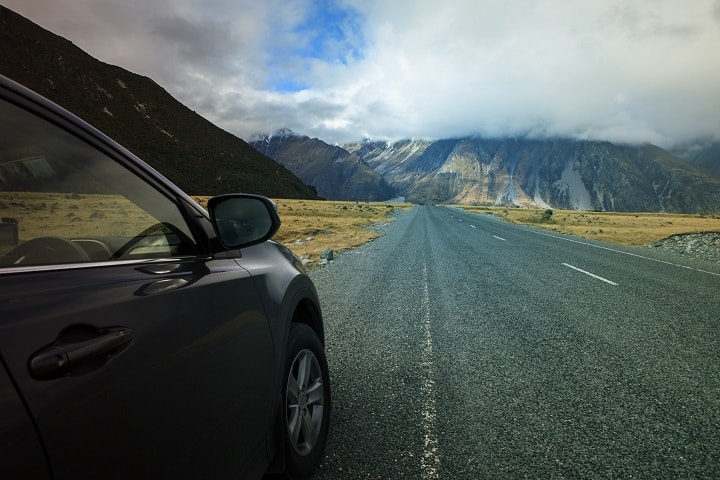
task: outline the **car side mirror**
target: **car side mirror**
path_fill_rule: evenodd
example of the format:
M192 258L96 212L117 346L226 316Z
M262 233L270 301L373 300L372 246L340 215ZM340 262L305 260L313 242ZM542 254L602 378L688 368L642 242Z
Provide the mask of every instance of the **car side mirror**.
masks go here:
M225 248L234 249L254 245L270 239L277 231L281 224L275 204L267 198L259 195L241 194L229 194L211 198L208 202L208 209L216 234Z

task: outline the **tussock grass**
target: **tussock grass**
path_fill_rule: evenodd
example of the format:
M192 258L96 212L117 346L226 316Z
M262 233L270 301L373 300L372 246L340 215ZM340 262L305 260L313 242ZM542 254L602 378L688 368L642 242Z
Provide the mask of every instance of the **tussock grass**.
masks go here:
M277 206L283 224L273 239L289 247L296 255L309 261L311 267L318 264L322 252L327 249L337 252L363 245L379 236L378 229L371 228L375 225L390 222L397 211L409 208L409 204L373 202L327 201L305 200L273 199ZM204 206L209 197L192 197Z
M144 228L154 223L153 219L138 207L120 195L84 194L80 195L36 192L0 192L0 217L18 222L18 238L22 241L32 238L49 235L71 238L101 236L118 236L131 238ZM14 245L0 244L0 255L5 254L12 249Z
M131 236L152 221L142 211L121 197L109 195L86 195L76 196L48 193L14 192L0 192L0 216L22 219L19 230L21 240L48 233L69 237L113 235ZM317 265L322 251L331 249L337 252L363 245L379 236L379 230L372 226L391 222L396 212L411 208L410 204L392 203L275 199L283 224L273 240L286 245L298 255ZM720 216L648 213L589 212L585 211L554 210L549 219L545 209L529 209L493 207L455 206L470 212L496 215L512 223L531 224L553 231L630 246L648 245L677 234L709 232L720 232ZM94 230L88 231L87 221L98 216L104 220L92 222ZM204 206L210 197L196 195L195 199ZM0 246L0 254L6 249L11 246ZM107 231L99 229L103 225Z
M552 231L629 246L642 246L649 245L674 235L680 234L710 232L720 232L720 217L716 215L701 215L654 213L600 212L561 210L554 210L549 220L542 219L545 209L509 209L498 207L475 207L461 206L464 210L475 213L485 213L495 215L517 224L532 224Z
M14 192L0 192L0 216L19 220L18 236L21 241L48 234L71 238L101 236L124 236L130 238L155 221L136 206L123 197L114 195L74 195L51 193ZM273 240L288 246L295 254L308 260L311 266L319 263L320 255L326 248L338 252L365 244L378 236L380 232L371 226L391 221L396 211L409 208L409 204L366 202L354 202L275 199L283 224ZM194 196L195 200L205 207L210 196ZM0 248L0 255L8 252L14 246L2 244Z

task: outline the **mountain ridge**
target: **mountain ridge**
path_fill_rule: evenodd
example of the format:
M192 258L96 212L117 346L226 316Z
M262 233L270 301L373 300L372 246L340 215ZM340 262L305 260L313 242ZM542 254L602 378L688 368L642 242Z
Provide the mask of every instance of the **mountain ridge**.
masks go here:
M283 167L254 149L241 139L221 129L179 102L152 79L97 60L66 39L44 29L0 4L0 73L30 88L70 111L108 135L151 165L190 194L207 195L241 191L279 198L319 198L316 192Z
M679 157L695 165L705 169L717 176L720 176L720 141L706 140L699 140L673 148L672 152Z
M684 213L715 212L720 210L720 179L654 145L617 145L607 142L561 138L547 139L463 137L436 141L420 140L404 140L397 142L374 142L367 140L343 145L349 152L358 154L372 167L383 174L391 185L410 201L418 203L453 203L518 207L567 208L580 210L631 211L659 211Z
M338 146L330 145L318 139L294 134L290 129L282 129L272 135L256 136L250 141L250 145L287 168L305 182L315 188L321 197L332 200L369 201L382 201L395 197L396 193L380 173L371 168L361 157Z

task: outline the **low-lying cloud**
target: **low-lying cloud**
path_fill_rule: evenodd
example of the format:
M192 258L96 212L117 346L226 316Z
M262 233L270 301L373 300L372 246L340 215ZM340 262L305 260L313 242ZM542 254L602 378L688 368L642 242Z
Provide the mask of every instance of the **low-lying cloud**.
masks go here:
M720 0L677 2L673 0L512 1L468 0L441 2L426 0L263 0L153 0L56 0L52 1L6 0L3 4L57 34L66 37L98 59L153 78L186 105L243 138L285 127L332 143L363 138L440 138L474 134L489 136L510 135L565 136L626 142L650 142L667 146L701 137L720 138L720 63L717 59L720 36Z

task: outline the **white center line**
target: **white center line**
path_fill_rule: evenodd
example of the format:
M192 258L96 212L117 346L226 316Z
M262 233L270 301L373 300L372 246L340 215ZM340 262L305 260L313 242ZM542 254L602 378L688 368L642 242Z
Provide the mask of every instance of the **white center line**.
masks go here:
M614 286L617 286L618 284L612 281L599 276L581 269L572 265L565 263L561 264L565 266L585 274L589 276L597 279L607 283Z
M493 236L493 237L502 241L507 241L507 240L501 237L494 235Z
M424 338L421 361L423 380L421 386L422 401L421 416L421 424L423 432L423 449L421 461L421 479L426 480L439 479L439 467L440 463L438 442L435 430L437 407L436 409L434 372L432 355L433 351L433 346L430 321L431 317L427 265L423 264L423 292L422 307Z

